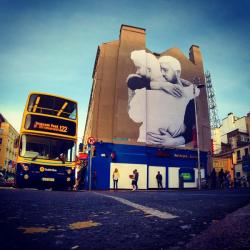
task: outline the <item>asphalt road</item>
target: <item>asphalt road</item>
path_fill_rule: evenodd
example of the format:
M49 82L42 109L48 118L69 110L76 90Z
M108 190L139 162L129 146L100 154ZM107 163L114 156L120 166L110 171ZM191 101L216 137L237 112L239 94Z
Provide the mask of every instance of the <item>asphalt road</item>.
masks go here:
M126 191L92 191L74 192L33 190L27 189L23 190L8 188L0 188L0 249L16 249L92 249L183 249L208 229L226 216L250 203L250 190L202 191L140 191L136 192Z

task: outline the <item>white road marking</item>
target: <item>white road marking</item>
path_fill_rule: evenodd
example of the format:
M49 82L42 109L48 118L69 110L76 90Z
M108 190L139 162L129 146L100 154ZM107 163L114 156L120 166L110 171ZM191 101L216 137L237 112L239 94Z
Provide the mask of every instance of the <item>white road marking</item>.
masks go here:
M4 189L3 190L5 189L7 190L11 189L15 189L12 187L0 187L0 189Z
M142 211L146 214L149 215L157 217L163 219L173 219L179 217L177 216L166 212L162 212L156 209L155 209L134 203L122 198L103 194L101 193L94 192L95 194L110 198L111 198L120 202L126 205Z

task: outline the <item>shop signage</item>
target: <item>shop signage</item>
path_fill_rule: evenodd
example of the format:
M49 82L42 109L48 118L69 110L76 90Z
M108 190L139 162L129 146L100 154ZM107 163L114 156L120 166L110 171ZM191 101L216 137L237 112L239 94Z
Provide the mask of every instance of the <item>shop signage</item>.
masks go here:
M182 154L174 154L174 157L179 158L191 158L189 159L193 158L191 159L197 159L197 156L193 155L188 155L184 154L186 155Z
M179 171L179 177L182 177L184 182L194 182L195 177L195 173L193 168L189 168L183 167L185 168L180 168Z
M170 153L166 151L159 150L157 151L156 152L156 156L159 157L170 157Z

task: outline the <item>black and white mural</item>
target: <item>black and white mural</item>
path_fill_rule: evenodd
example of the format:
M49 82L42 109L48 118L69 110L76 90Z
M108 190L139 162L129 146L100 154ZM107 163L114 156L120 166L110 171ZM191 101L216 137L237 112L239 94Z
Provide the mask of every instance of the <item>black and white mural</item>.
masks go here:
M166 55L158 57L144 50L136 50L131 52L131 60L133 61L136 71L130 74L127 79L128 93L128 113L130 118L136 123L140 123L137 142L168 147L179 147L184 146L192 142L195 137L195 115L194 98L199 97L200 90L189 81L181 77L181 63L174 57Z

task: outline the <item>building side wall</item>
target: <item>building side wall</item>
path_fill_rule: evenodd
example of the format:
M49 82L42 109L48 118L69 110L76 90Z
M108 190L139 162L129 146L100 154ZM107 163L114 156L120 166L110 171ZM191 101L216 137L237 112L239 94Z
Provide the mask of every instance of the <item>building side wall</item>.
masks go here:
M240 133L241 132L250 134L249 133L248 130L249 130L250 118L244 116L240 118L237 118L233 113L229 113L227 117L223 119L222 124L221 128L220 126L221 142L225 143L229 143L227 134L233 131L238 129Z
M222 136L235 129L234 116L231 112L228 116L229 117L227 117L222 120L221 133Z
M119 39L120 40L103 44L99 47L100 51L97 60L97 64L93 78L93 86L88 117L86 124L87 128L85 131L84 142L86 142L89 136L93 136L99 140L108 142L145 145L137 141L139 134L139 128L142 123L137 123L131 120L128 114L128 88L126 80L129 74L134 74L136 70L133 62L130 58L131 52L135 50L146 50L146 37L145 30L127 26L122 26ZM195 77L200 80L201 84L205 82L202 59L199 47L193 45L190 49L188 58L177 48L167 50L157 56L169 55L174 57L180 61L182 70L181 77L192 82ZM197 108L199 128L200 149L206 151L211 151L210 139L211 137L206 91L203 87L197 100ZM192 142L186 147L193 148Z
M235 121L235 126L237 130L238 128L240 132L244 132L247 133L247 125L246 118L245 116L241 118L240 118Z

